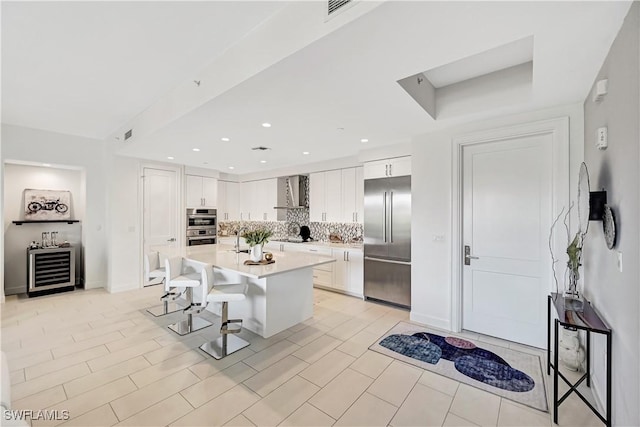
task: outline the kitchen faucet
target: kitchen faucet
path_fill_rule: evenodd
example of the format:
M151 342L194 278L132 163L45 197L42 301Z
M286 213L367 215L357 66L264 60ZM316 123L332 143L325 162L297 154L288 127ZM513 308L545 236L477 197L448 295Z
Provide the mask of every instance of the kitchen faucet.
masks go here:
M240 253L240 244L239 240L241 235L247 229L240 227L242 228L237 229L236 234L236 240L235 249L236 253Z

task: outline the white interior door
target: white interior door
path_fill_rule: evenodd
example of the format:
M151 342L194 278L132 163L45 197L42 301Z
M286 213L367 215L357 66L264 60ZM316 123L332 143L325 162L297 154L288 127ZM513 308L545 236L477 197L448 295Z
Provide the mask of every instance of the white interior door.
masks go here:
M178 198L178 182L177 171L145 167L143 171L143 197L144 203L143 210L144 250L148 251L150 247L161 245L177 246L178 242L179 216L178 211L179 207Z
M463 329L539 347L544 347L546 334L546 296L551 288L551 265L548 243L549 232L552 223L553 191L552 134L545 134L465 146L463 150L463 249L469 247L470 261L463 263Z

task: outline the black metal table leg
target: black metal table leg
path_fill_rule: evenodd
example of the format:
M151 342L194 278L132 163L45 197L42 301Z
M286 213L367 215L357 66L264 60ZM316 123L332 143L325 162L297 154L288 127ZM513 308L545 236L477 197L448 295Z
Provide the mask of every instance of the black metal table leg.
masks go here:
M550 375L551 363L551 357L550 353L551 347L551 337L550 330L551 324L550 326L551 319L550 321L551 315L551 296L548 296L547 325L547 374Z
M591 363L590 352L590 343L591 339L589 330L587 330L586 333L586 372L587 376L586 379L586 383L587 387L591 387L590 370Z
M557 424L558 422L558 371L559 367L558 362L558 322L557 318L554 322L554 400L554 423Z
M606 372L607 378L607 398L606 421L607 427L611 427L612 423L611 411L612 411L611 381L612 381L611 375L612 371L612 362L611 358L612 352L612 335L610 331L607 335L607 374Z

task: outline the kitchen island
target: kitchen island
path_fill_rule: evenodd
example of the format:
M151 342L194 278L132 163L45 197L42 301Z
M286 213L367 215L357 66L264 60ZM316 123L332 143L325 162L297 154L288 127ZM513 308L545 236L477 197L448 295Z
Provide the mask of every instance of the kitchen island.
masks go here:
M336 261L330 257L305 253L280 253L274 254L275 263L264 265L243 265L250 258L247 253L236 253L233 247L219 244L174 248L162 246L152 248L164 256L182 256L189 267L199 271L204 268L209 269L210 286L234 283L244 283L248 285L247 298L243 301L229 304L229 317L243 319L243 327L265 338L270 337L313 316L313 267ZM219 315L220 307L216 304L210 304L207 309Z

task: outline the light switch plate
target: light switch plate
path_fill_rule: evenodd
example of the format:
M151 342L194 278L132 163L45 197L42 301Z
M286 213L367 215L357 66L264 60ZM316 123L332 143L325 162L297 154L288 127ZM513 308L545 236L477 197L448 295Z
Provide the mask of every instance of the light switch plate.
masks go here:
M597 129L596 142L596 147L600 150L605 150L608 146L608 131L607 127L601 127Z
M623 254L621 251L617 251L617 267L620 273L621 272L623 271Z

